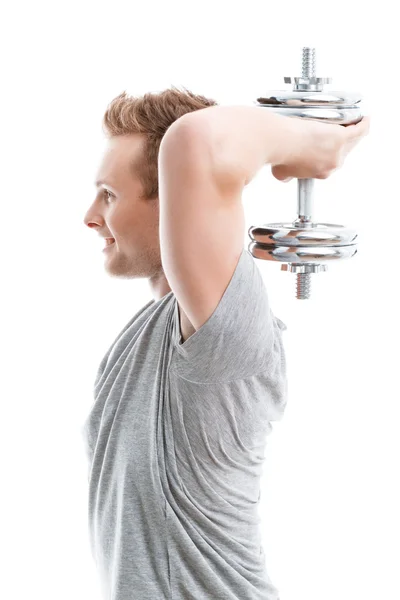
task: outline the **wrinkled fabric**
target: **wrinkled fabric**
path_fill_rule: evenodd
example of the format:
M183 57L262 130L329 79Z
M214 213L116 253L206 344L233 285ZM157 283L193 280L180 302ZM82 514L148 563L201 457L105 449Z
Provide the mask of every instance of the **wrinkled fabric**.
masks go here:
M261 542L259 504L266 440L272 429L271 423L282 419L287 401L286 359L281 337L286 325L272 313L264 283L253 257L244 248L231 280L218 306L206 323L182 344L178 305L172 291L158 301L150 301L124 327L101 361L94 383L94 401L82 430L88 461L88 528L92 554L97 566L104 598L110 600L277 600L279 595L268 574Z

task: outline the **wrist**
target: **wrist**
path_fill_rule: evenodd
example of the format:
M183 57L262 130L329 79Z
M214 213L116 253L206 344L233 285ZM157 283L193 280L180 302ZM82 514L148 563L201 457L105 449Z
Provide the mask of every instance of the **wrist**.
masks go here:
M296 164L302 159L304 160L304 155L313 144L310 133L310 129L304 119L297 117L283 117L280 129L279 141L271 149L270 159L268 162L272 167L281 167L290 166Z

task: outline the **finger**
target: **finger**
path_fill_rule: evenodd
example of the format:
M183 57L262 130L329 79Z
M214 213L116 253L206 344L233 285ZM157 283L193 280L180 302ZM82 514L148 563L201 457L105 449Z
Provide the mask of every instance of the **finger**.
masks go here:
M346 126L345 130L347 139L350 140L361 138L369 133L370 125L370 117L363 117L363 119L357 123Z
M369 131L370 125L370 120L371 120L369 116L364 116L360 122L356 124L356 126L359 132L363 132L363 134L367 133Z
M361 124L364 120L365 121L364 125L364 129L367 135L367 133L369 133L371 121L371 117L369 116L365 116L362 121Z

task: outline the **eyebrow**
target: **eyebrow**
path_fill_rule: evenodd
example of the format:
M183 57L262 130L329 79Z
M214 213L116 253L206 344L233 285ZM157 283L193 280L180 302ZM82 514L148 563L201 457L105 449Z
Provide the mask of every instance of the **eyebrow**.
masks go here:
M110 188L110 190L116 194L118 193L116 187L108 183L106 180L101 179L97 181L96 181L94 185L98 188L103 185L109 188Z

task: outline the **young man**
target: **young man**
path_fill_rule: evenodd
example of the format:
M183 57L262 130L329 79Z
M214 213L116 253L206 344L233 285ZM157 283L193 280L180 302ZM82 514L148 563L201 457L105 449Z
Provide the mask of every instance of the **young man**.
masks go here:
M85 224L113 242L105 248L105 269L112 277L147 278L154 298L129 321L101 361L94 386L95 400L84 427L89 463L89 527L92 549L107 600L277 600L279 596L268 575L261 541L258 507L264 450L272 422L282 419L287 401L286 361L282 340L284 325L271 311L266 288L253 257L244 247L245 236L242 191L264 165L271 165L272 173L279 180L290 178L325 178L342 165L348 153L369 130L369 118L354 126L344 127L284 117L256 107L222 107L203 97L174 89L133 99L124 93L113 101L103 119L110 141L98 173L97 194L84 219Z

